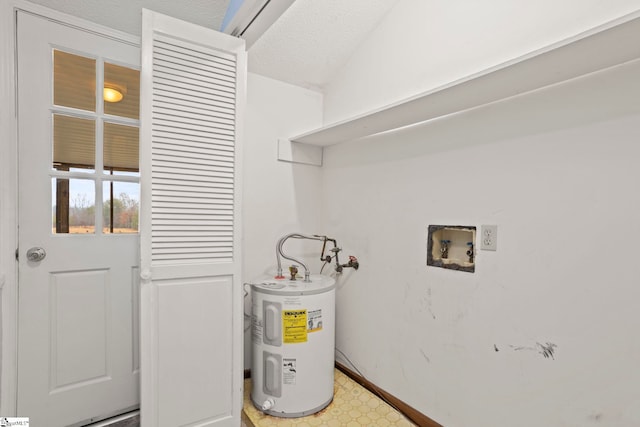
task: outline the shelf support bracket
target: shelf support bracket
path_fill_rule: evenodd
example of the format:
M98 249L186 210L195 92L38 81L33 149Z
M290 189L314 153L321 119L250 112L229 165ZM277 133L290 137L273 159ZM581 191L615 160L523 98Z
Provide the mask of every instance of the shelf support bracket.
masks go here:
M280 161L298 164L303 164L321 167L323 160L323 147L319 146L296 142L286 139L278 139L278 160Z

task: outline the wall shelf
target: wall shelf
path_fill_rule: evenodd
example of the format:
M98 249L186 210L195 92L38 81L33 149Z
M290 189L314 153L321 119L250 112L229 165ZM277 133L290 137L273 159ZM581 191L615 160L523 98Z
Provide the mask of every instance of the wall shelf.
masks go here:
M368 113L290 138L294 142L323 146L331 145L376 134L435 119L529 92L640 58L640 13L634 13L624 17L518 58L402 101Z

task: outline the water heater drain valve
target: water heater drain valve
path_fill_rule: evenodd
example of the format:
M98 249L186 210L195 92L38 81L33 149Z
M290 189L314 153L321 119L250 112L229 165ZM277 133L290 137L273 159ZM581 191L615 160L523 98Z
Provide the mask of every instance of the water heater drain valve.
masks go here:
M261 406L261 410L266 411L272 409L275 404L274 400L272 399L267 399L267 400L263 402Z

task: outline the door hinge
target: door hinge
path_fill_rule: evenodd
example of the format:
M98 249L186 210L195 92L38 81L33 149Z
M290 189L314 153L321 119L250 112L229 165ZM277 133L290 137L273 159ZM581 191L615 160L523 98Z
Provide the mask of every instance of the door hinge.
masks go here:
M19 248L17 248L15 252L15 255L16 261L19 261Z

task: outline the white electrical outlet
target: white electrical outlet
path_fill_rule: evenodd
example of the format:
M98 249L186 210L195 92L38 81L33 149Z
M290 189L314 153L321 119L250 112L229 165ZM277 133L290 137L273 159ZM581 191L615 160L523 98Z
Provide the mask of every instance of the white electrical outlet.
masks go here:
M480 246L482 250L486 250L497 251L497 225L482 225L481 228L480 238L481 242L481 246Z

